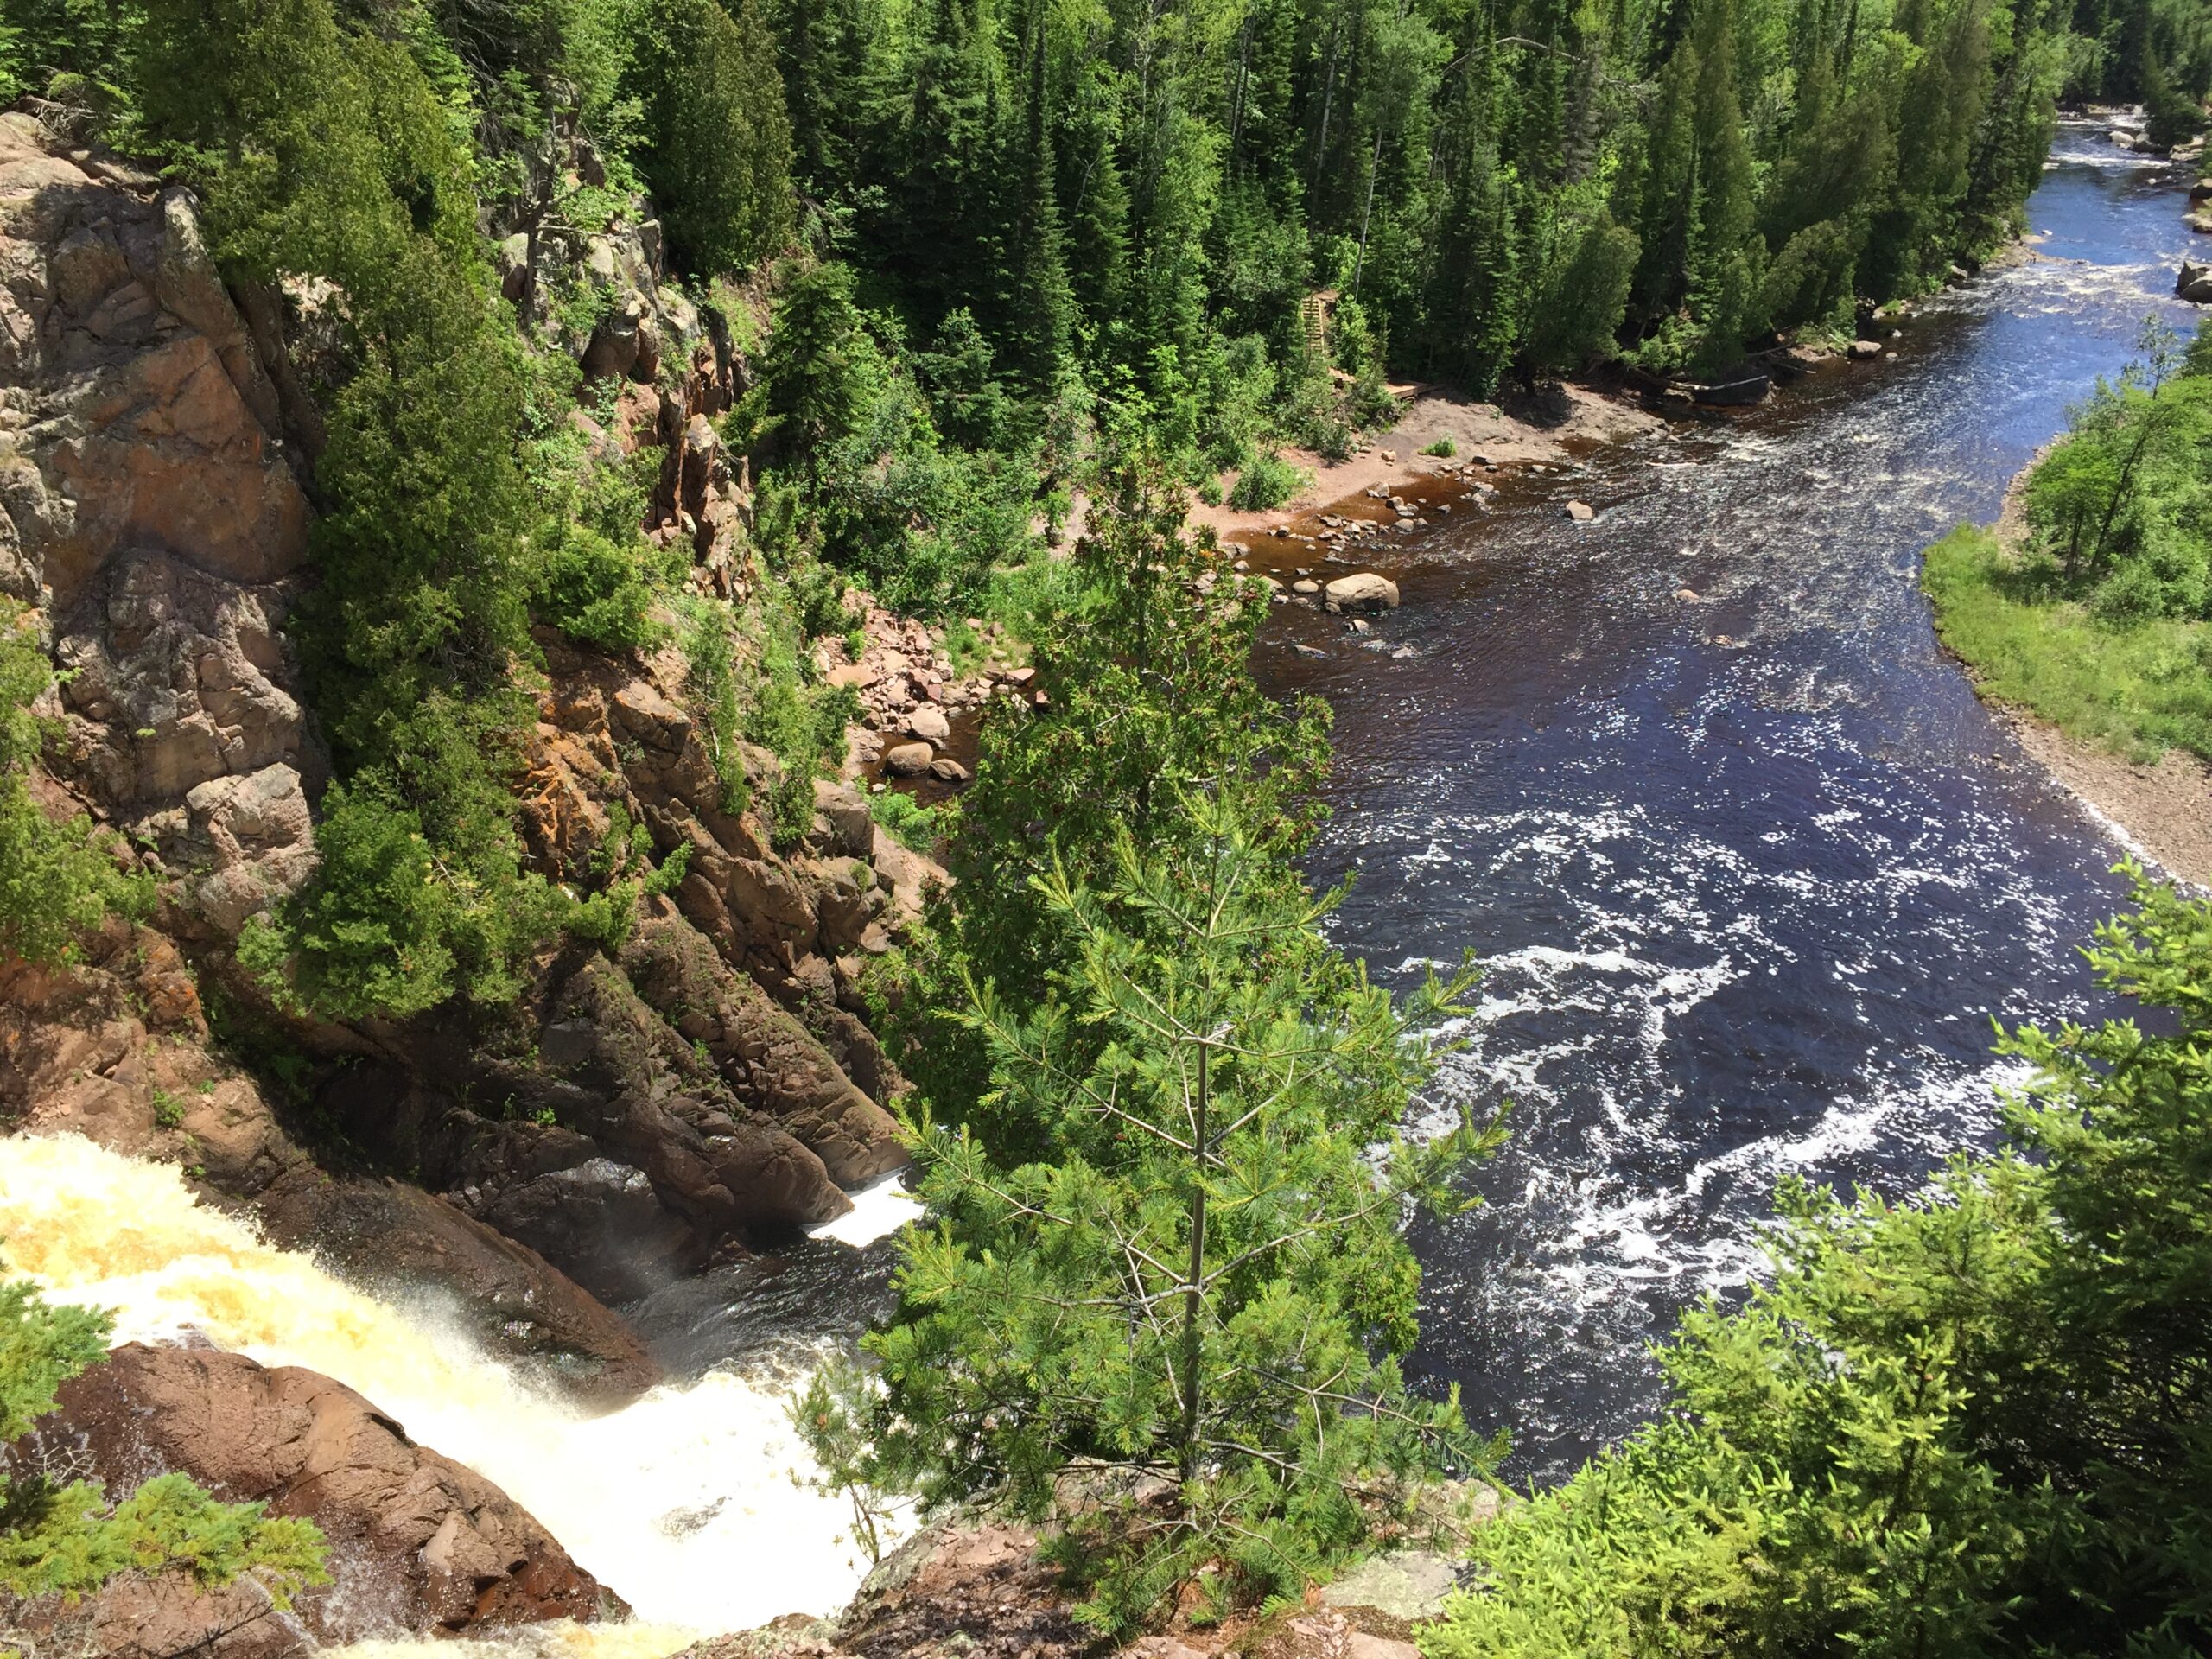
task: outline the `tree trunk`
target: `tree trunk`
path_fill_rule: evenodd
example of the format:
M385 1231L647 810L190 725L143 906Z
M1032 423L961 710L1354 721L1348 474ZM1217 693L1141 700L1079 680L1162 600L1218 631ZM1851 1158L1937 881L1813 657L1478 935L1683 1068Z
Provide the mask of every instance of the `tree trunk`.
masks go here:
M1198 1056L1198 1076L1193 1140L1195 1163L1190 1211L1191 1238L1184 1314L1181 1393L1183 1408L1179 1462L1179 1475L1186 1482L1198 1471L1202 1344L1203 1281L1206 1224L1206 1192L1205 1178L1208 1132L1209 1046L1201 1045Z

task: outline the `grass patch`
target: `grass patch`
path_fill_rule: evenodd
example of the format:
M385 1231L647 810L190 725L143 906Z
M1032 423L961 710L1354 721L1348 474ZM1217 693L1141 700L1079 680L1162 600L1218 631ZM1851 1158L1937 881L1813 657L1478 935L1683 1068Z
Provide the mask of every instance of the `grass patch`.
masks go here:
M2147 762L2173 747L2212 761L2212 623L2167 619L2120 626L2099 620L2082 603L2056 597L2035 563L2016 561L1987 529L1962 525L1927 550L1923 579L1942 642L1968 665L1981 689L1991 696L2020 707L2078 739Z
M1440 458L1451 458L1456 455L1456 445L1453 440L1447 435L1440 437L1420 449L1419 454L1422 455Z
M943 819L938 809L923 805L913 796L892 788L868 796L870 807L877 823L909 849L928 855L943 833Z

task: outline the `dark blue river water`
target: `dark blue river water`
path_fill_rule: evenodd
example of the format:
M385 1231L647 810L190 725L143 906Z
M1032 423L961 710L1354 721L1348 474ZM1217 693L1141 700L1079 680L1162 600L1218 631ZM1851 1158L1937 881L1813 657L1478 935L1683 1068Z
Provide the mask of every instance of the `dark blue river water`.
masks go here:
M1487 1207L1414 1236L1427 1271L1421 1379L1460 1383L1472 1420L1513 1431L1515 1476L1552 1479L1650 1413L1659 1391L1647 1349L1699 1295L1738 1288L1758 1263L1752 1234L1782 1174L1900 1190L1953 1149L1989 1144L1996 1121L1990 1022L2092 1013L2100 1005L2073 947L2120 901L2113 835L2024 757L1938 651L1916 578L1920 550L1957 521L1993 519L2007 480L2064 423L2066 405L2127 361L2147 312L2188 321L2170 292L2186 232L2176 170L2121 154L2087 128L2065 128L2030 211L2037 257L1928 302L1904 324L1896 363L1833 365L1732 420L1700 420L1598 453L1573 474L1532 480L1400 556L1405 606L1378 626L1380 651L1300 612L1262 647L1264 677L1321 691L1338 709L1336 815L1313 862L1317 878L1357 873L1336 935L1395 983L1471 946L1489 964L1478 1012L1436 1090L1440 1101L1513 1102L1511 1147L1474 1178ZM1569 495L1600 509L1592 524L1563 518Z

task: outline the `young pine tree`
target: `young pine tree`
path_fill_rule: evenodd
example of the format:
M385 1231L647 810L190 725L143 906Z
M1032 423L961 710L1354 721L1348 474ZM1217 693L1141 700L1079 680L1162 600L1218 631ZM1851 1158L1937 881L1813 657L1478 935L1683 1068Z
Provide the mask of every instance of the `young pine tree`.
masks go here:
M1445 1202L1444 1179L1496 1136L1471 1124L1416 1148L1396 1128L1472 978L1433 979L1403 1007L1327 952L1315 929L1331 906L1285 882L1249 798L1234 780L1175 802L1184 834L1146 855L1124 827L1096 887L1057 863L1033 883L1059 947L1046 995L1025 1007L970 980L962 1019L980 1037L996 1118L1049 1156L1006 1159L970 1128L925 1125L918 1147L930 1220L904 1243L899 1318L869 1341L883 1391L862 1418L875 1443L864 1478L931 1501L993 1489L1022 1514L1062 1514L1065 1478L1121 1496L1073 1516L1068 1559L1095 1584L1086 1618L1122 1630L1195 1574L1219 1606L1298 1591L1393 1517L1424 1478L1484 1464L1456 1406L1409 1395L1397 1366L1414 1337L1418 1271L1398 1224L1412 1200ZM834 1454L861 1427L829 1382L802 1406L801 1422Z

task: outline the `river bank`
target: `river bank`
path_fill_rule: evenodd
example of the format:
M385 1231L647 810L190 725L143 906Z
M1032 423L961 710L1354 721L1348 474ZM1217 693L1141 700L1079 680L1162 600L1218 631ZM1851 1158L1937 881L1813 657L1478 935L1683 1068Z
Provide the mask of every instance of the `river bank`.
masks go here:
M1363 449L1341 461L1332 461L1307 449L1287 448L1282 457L1308 473L1310 480L1291 500L1274 509L1247 512L1194 499L1188 522L1212 529L1224 541L1249 541L1357 504L1378 489L1393 494L1461 470L1567 462L1579 447L1618 442L1656 430L1664 423L1637 401L1588 385L1566 385L1494 401L1476 399L1442 385L1406 383L1389 389L1401 402L1399 416L1387 429L1370 435ZM1441 440L1451 442L1450 456L1424 454Z
M2101 729L2088 729L2079 711L2060 702L2060 693L2037 694L2031 668L1997 655L1998 648L2016 644L1969 613L1969 607L2003 607L2026 625L2039 621L2051 632L2027 644L2042 646L2046 658L2062 656L2064 645L2082 642L2094 653L2097 632L2085 626L2060 630L2057 616L2034 617L2028 607L1996 594L1972 573L1972 551L1954 547L1956 533L1930 550L1922 579L1929 592L1938 639L1980 697L2006 725L2024 752L2143 856L2183 881L2212 887L2212 764L2179 747L2167 747L2152 760L2124 752L2145 747L2128 714L2118 663L2095 682L2110 702L2092 710ZM2024 501L2026 482L2054 446L2045 445L2009 480L1987 556L2008 568L2017 565L2029 544Z

